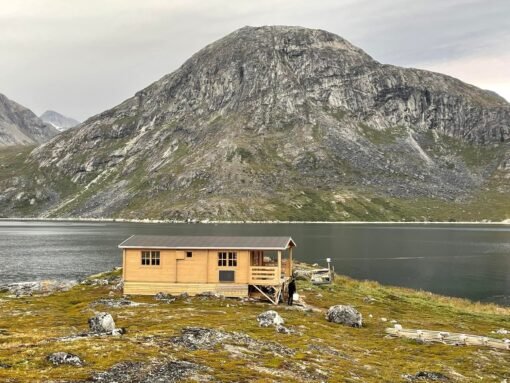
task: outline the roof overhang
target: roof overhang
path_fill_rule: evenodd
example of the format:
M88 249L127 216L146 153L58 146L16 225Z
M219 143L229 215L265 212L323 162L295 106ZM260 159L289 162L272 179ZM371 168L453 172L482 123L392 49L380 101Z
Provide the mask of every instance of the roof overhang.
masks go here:
M265 250L269 251L273 250L280 251L284 251L297 245L291 237L220 237L210 236L206 237L182 236L141 236L133 235L117 246L122 249L147 249L176 250ZM264 242L279 242L278 245L265 245ZM217 243L209 245L202 242L207 242L207 239ZM254 244L247 244L242 242L250 242L251 240ZM200 244L195 243L197 238ZM231 242L223 244L220 242Z

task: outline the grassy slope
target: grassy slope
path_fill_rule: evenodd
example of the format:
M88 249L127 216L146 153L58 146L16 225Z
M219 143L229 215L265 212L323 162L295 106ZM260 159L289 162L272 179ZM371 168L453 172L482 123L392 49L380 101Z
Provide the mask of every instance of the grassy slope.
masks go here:
M287 189L274 194L274 198L267 200L249 197L233 199L227 196L197 195L197 186L189 189L186 196L170 206L185 211L193 211L197 199L202 199L212 206L225 206L213 217L198 215L193 218L268 220L315 221L425 221L479 221L484 220L501 221L510 218L510 205L507 200L510 190L510 181L503 172L497 170L482 188L470 197L459 202L422 198L393 198L381 195L368 189L360 190L354 187L345 187L340 190L311 190ZM32 206L29 202L35 195L35 191L38 187L33 181L38 178L44 183L50 183L50 187L64 199L78 191L77 187L68 180L47 174L24 163L33 147L15 147L0 149L0 182L22 175L26 178L27 186L24 190L27 197L14 203L14 213L10 212L6 215L27 216L38 216L44 207L40 201ZM142 198L133 198L130 204L114 215L114 217L163 219L174 218L167 215L169 193L163 191L147 200L142 193ZM468 145L462 145L447 137L442 139L441 145L456 148L457 155L463 159L467 165L492 160L501 154L501 148L491 155ZM69 213L70 209L76 208L94 193L101 191L107 179L103 179L88 190L84 191L70 204L52 215L57 216ZM0 216L5 215L9 201L0 202ZM133 188L138 178L135 173L131 178ZM431 144L430 152L438 149Z
M364 316L366 326L360 329L349 328L327 322L322 313L306 313L288 310L283 306L276 308L289 325L302 331L302 336L278 334L271 328L259 328L255 318L261 312L275 307L260 303L244 303L237 300L202 300L194 297L189 303L179 300L169 304L158 302L149 297L134 297L133 301L150 303L154 305L113 309L100 306L91 307L90 303L100 298L108 297L109 287L80 285L69 291L43 297L11 298L0 296L0 363L11 364L12 368L0 369L0 381L32 382L53 380L87 378L93 371L104 370L118 362L128 360L145 360L170 356L206 365L213 369L211 374L221 381L246 381L255 382L282 381L271 374L281 373L285 381L297 381L284 371L299 372L302 367L308 371L323 370L332 382L391 382L402 381L401 374L425 370L442 372L453 378L460 374L465 377L464 381L500 381L510 378L510 352L498 351L474 347L457 347L442 345L423 345L400 339L386 339L384 329L391 324L380 321L381 317L398 320L404 327L448 330L490 336L493 330L510 327L510 310L491 305L484 305L398 288L385 287L373 282L361 282L339 276L333 286L314 287L305 282L298 281L298 289L308 302L325 309L333 304L351 304L358 308ZM182 350L143 341L145 336L167 337L178 334L184 326L204 326L244 332L256 339L277 342L295 350L295 355L285 359L264 352L246 359L234 357L219 345L215 352ZM126 327L128 333L121 337L84 338L71 342L56 342L54 338L87 330L87 319L95 310L112 312L118 326ZM87 362L82 368L62 366L56 368L45 361L46 355L56 351L65 351L77 354ZM327 346L337 349L340 355L332 355L309 350L310 345ZM375 299L375 303L366 303L363 299L368 294Z

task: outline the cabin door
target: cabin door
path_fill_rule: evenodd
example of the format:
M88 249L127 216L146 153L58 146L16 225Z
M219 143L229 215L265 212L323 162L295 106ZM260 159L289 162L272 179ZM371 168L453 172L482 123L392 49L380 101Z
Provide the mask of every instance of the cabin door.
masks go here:
M251 251L250 254L251 261L250 265L253 266L263 266L263 251Z

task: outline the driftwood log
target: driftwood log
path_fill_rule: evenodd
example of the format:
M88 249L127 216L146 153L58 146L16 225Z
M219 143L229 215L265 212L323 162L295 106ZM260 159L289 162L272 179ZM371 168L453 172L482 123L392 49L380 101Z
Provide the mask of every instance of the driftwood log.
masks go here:
M426 343L441 343L449 345L464 346L483 346L503 350L510 350L510 339L499 339L482 336L458 333L454 333L445 331L436 331L413 329L405 329L398 326L386 329L386 333L391 337L399 337L416 340Z

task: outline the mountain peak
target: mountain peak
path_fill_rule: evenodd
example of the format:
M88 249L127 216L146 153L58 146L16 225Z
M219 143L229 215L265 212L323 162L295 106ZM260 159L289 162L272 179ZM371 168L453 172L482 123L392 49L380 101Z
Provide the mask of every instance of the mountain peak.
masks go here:
M43 121L50 124L54 127L61 132L74 127L80 124L80 122L72 118L63 115L55 111L47 110L40 117Z

